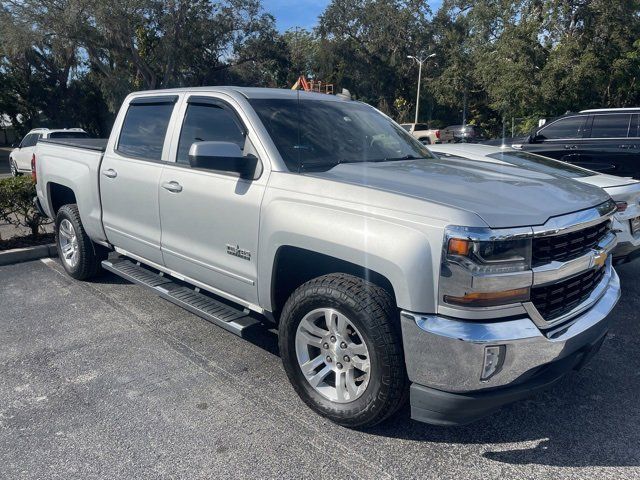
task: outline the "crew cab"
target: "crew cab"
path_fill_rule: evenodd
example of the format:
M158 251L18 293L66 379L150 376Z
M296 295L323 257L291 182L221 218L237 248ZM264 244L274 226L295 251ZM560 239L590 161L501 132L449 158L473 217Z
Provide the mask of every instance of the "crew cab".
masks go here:
M618 238L618 244L612 253L614 260L614 264L625 263L640 256L640 181L601 173L586 169L550 158L528 152L505 147L474 144L453 144L432 146L431 151L442 157L454 156L500 164L501 163L523 166L544 172L550 172L603 188L612 198L616 203L618 210L613 218L613 228Z
M56 242L63 267L74 279L87 280L105 268L238 335L259 334L262 323L276 322L283 365L295 391L313 411L348 427L368 427L391 417L410 395L412 418L436 424L465 424L559 380L594 354L604 340L621 289L610 255L617 242L610 223L617 206L602 189L551 173L469 160L440 160L395 122L369 105L331 95L284 90L226 87L206 87L132 93L125 99L108 140L43 140L36 147L37 204L55 221Z
M90 136L83 129L79 128L59 129L37 128L29 131L10 153L9 158L10 171L12 176L18 176L27 173L31 173L31 160L37 143L39 139L87 138Z

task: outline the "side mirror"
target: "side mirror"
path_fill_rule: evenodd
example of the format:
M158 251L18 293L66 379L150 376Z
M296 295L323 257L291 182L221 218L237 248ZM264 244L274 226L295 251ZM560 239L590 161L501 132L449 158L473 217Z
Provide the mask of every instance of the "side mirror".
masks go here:
M540 141L543 137L535 132L534 132L527 137L527 143L536 143Z
M234 174L243 179L254 179L257 170L258 162L258 158L252 155L248 156L243 156L242 151L237 144L231 142L205 141L203 142L197 142L192 144L189 151L189 161L192 168L208 170Z
M13 142L11 145L12 148L20 148L20 143L18 142Z

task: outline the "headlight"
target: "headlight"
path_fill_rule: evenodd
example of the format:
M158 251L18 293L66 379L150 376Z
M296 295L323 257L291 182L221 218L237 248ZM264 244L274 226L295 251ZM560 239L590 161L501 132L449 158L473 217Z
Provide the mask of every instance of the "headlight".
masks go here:
M440 298L446 304L465 307L487 307L505 305L529 300L531 280L532 230L527 228L503 231L480 228L447 227L441 269Z

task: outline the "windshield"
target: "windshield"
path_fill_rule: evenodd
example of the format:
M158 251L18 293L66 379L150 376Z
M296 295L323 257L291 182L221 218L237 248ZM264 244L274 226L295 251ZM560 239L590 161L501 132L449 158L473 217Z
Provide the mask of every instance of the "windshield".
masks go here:
M518 151L505 151L487 155L488 157L509 163L519 166L530 168L547 173L564 176L568 178L578 178L596 175L598 173L546 157L526 152Z
M288 169L295 172L312 171L326 171L342 163L379 162L423 158L435 158L424 146L398 125L366 104L355 102L285 99L252 99L251 103L274 142Z

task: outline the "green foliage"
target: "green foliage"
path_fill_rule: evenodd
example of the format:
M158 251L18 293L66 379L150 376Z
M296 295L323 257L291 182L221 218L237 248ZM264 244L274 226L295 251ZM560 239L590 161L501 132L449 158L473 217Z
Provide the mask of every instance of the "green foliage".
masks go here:
M225 84L290 87L300 75L336 84L337 91L346 87L355 96L400 119L410 119L415 109L417 66L407 55L437 54L424 64L421 89L420 120L434 125L459 124L465 114L467 122L479 125L496 135L511 128L511 119L527 119L527 127L539 119L585 108L638 106L640 97L640 0L444 0L435 14L423 0L332 0L320 17L317 29L276 32L274 18L263 10L261 0L20 0L0 0L0 113L8 116L23 132L35 126L82 127L97 135L106 135L122 99L132 90L169 87Z
M33 200L36 195L35 184L30 177L21 176L9 178L0 179L0 220L11 225L30 229L32 236L36 236L42 231L40 227L49 222L47 218L42 217L34 207Z

